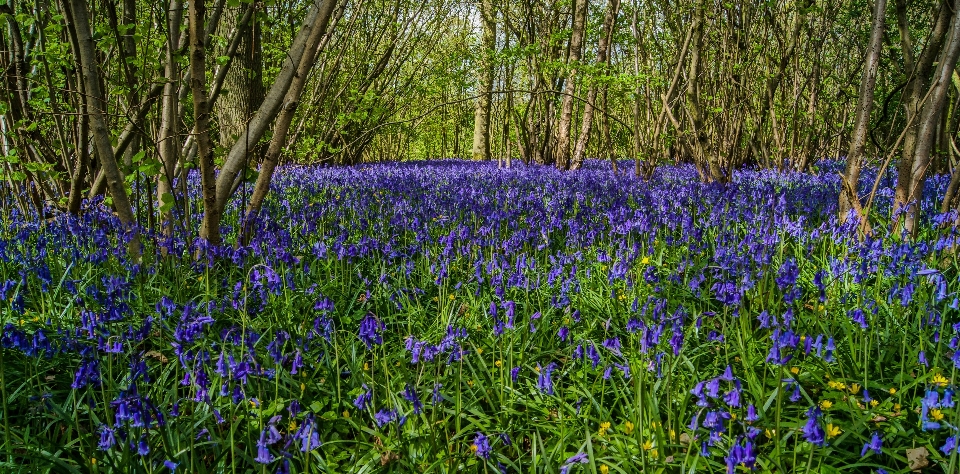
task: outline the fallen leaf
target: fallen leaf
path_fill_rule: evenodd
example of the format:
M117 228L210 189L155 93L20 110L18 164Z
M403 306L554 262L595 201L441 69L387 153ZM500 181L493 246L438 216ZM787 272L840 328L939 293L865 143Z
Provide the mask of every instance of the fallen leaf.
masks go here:
M921 446L921 447L909 449L906 450L906 457L908 462L909 468L912 472L919 472L924 468L929 466L930 463L928 459L929 452L926 448Z

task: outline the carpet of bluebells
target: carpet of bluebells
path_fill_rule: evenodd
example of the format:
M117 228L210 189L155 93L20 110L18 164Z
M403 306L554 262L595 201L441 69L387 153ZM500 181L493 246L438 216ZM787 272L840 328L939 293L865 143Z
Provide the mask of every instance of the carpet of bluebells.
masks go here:
M957 405L960 331L957 231L934 209L947 181L934 177L921 204L927 217L916 239L888 233L892 182L883 177L873 212L874 234L859 236L856 223L837 222L838 164L824 163L807 175L744 169L728 187L700 183L693 167L661 167L647 183L596 162L573 174L535 166L498 169L495 164L445 161L336 168L290 167L281 169L249 246L210 247L179 226L170 238L143 232L144 256L132 261L117 221L102 203L90 202L83 216L41 220L5 210L0 228L0 387L2 391L0 471L129 473L346 472L622 473L637 472L957 472L960 409ZM224 233L234 242L242 195L225 221ZM869 189L876 174L867 172L862 187Z

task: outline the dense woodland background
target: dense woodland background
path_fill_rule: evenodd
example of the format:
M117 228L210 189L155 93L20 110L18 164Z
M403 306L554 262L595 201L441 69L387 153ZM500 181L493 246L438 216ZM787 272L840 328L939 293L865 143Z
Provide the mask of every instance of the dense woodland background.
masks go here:
M170 232L189 228L190 205L203 205L200 237L220 244L220 220L230 200L239 196L249 219L257 215L278 163L350 165L362 162L453 157L544 164L576 171L586 158L634 161L632 173L647 179L659 163L694 163L703 181L725 183L740 166L806 171L822 158L846 159L840 212L867 217L878 188L895 186L894 227L916 231L915 201L931 173L953 173L940 211L956 208L960 174L957 143L960 76L955 68L960 50L960 9L955 1L855 1L813 0L752 2L599 0L459 1L364 0L278 1L6 0L0 7L4 27L0 32L3 99L0 110L4 206L40 216L56 212L82 213L84 199L105 195L125 226ZM184 172L198 168L203 201L190 204ZM890 170L872 182L859 182L864 165Z

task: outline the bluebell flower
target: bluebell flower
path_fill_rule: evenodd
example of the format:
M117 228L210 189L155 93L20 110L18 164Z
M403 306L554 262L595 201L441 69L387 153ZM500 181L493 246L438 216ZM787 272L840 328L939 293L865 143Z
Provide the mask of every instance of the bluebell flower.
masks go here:
M98 444L98 448L105 451L111 449L116 443L115 434L114 430L110 429L107 425L101 425L100 430L100 440Z
M807 421L802 430L804 436L806 441L819 446L824 446L826 443L825 433L823 429L820 425L820 420L821 412L819 408L814 407L807 410Z
M537 386L540 391L549 395L554 395L554 390L552 377L552 373L557 364L552 362L545 367L541 368L539 364L538 365L539 373Z
M882 440L879 435L875 430L869 442L865 443L861 451L861 457L865 457L868 452L872 450L875 454L882 454Z
M489 459L492 449L488 439L486 436L479 432L477 432L472 445L476 456L485 459Z
M382 427L385 425L398 419L398 412L395 410L380 409L374 416L375 421L378 427Z
M254 460L256 462L262 464L266 464L270 463L275 459L272 454L271 454L267 444L266 439L267 434L264 429L261 433L259 441L256 444L257 451L257 455Z
M405 388L402 394L404 399L412 404L414 414L420 414L423 405L417 393L415 388L408 384Z
M567 474L572 466L576 464L586 464L590 461L585 453L579 453L567 459L561 467L560 472L562 474Z
M142 436L139 440L137 447L137 451L138 455L143 456L147 456L150 452L150 448L148 444L145 436Z
M359 336L369 350L374 345L379 345L383 343L381 332L384 328L384 325L371 313L367 313L361 322L359 332Z
M372 399L372 393L364 383L362 387L364 391L355 399L353 403L355 407L359 410L365 410L369 405Z

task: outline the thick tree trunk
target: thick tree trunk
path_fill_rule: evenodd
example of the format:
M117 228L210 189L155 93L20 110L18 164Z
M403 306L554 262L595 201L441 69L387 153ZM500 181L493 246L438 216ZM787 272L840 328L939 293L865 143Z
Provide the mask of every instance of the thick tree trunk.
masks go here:
M872 108L884 33L885 21L886 0L875 0L874 7L870 41L868 47L860 89L850 146L845 170L842 176L845 182L840 194L839 203L840 219L845 221L850 211L859 208L858 183L861 171L864 151L868 136L868 132ZM860 216L861 220L868 216Z
M575 0L572 33L569 45L569 51L567 63L569 71L565 81L561 109L561 113L557 130L557 143L555 151L555 158L556 166L561 169L569 169L571 162L571 139L572 123L576 86L577 64L581 59L585 34L586 20L589 0Z
M483 27L483 33L482 37L483 49L478 74L478 95L475 105L475 111L472 153L473 160L490 160L490 127L492 92L494 69L493 57L495 48L496 32L495 12L493 0L480 0L480 10Z
M117 163L111 143L111 134L105 119L106 106L101 83L86 3L81 0L69 0L67 8L77 36L81 69L84 82L84 88L89 98L86 102L86 113L90 118L91 128L95 147L107 180L107 185L113 200L113 204L119 218L126 231L134 233L130 242L130 253L135 257L139 257L141 250L136 228L136 220L127 194L124 180Z
M317 27L312 31L311 36L307 41L302 58L297 69L296 74L284 99L284 104L276 120L272 137L261 167L243 222L241 242L246 243L249 237L250 227L260 211L264 200L270 190L270 182L286 143L286 139L310 72L314 65L336 4L335 0L326 0L323 4L317 19Z
M591 130L596 101L599 87L595 84L588 90L581 129L573 154L572 162L570 168L575 170L580 168L584 159ZM598 46L596 64L603 69L608 63L608 50L611 43L620 4L620 0L609 0L603 23L603 31Z
M226 7L220 27L222 37L226 37L233 31L240 32L238 45L234 55L229 51L217 53L222 56L234 56L233 62L225 79L224 88L227 92L214 105L219 128L219 142L222 147L230 147L235 141L244 140L247 121L260 106L264 97L262 42L262 27L255 15L248 18L246 14L252 6ZM249 143L252 149L257 143Z
M275 80L261 105L249 121L247 130L248 140L238 140L231 148L217 177L216 186L216 216L218 220L231 196L239 175L247 164L249 149L246 143L254 143L260 140L278 113L301 60L308 40L314 29L318 28L318 13L323 2L333 0L316 0L306 14L303 26L294 39L286 55L281 68Z

